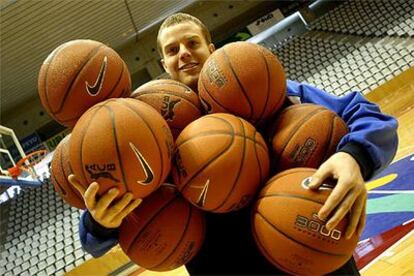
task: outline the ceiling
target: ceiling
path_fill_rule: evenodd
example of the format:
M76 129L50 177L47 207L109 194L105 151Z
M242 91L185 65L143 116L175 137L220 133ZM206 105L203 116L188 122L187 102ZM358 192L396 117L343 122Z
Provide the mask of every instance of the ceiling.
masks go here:
M197 0L180 0L168 1L154 0L150 1L140 0L15 0L1 0L0 4L1 58L0 77L1 87L1 103L0 110L2 115L25 102L37 96L37 75L43 61L54 48L67 41L75 39L86 38L100 41L116 49L131 40L170 14L193 4Z

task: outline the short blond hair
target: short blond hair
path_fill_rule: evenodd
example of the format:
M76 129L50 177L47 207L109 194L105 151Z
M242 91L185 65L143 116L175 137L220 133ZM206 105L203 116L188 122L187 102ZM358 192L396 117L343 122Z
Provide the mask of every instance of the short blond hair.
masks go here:
M207 43L208 44L212 43L211 35L209 31L205 25L197 18L189 14L183 13L176 13L166 18L161 25L158 31L157 38L157 49L161 57L163 57L163 54L160 42L160 35L163 29L175 25L185 22L192 22L194 23L201 28L202 33Z

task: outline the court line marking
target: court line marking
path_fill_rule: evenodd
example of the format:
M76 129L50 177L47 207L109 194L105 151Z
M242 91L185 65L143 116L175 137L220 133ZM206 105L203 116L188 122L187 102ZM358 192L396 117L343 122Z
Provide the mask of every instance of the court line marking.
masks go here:
M368 268L375 264L377 260L378 260L384 256L389 256L390 251L394 249L394 248L414 234L414 230L412 230L400 239L374 259L359 271L361 273L365 272Z
M414 190L370 190L372 191L368 191L368 194L414 194Z

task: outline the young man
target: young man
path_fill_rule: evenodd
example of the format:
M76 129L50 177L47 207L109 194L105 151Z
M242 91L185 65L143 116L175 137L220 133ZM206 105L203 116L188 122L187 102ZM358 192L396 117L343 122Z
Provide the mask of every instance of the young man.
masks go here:
M350 132L341 139L337 152L324 162L313 176L311 187L316 190L328 176L337 179L337 185L317 215L322 219L327 220L326 228L333 229L345 215L349 215L350 223L345 234L347 238L355 232L361 234L365 221L365 207L367 196L364 179L368 179L383 169L390 163L396 152L398 141L396 132L397 124L395 119L380 112L378 106L367 101L358 93L353 92L341 97L333 96L312 86L288 80L287 95L294 103L312 103L322 105L336 112L348 125ZM249 216L249 207L239 211L226 214L206 213L207 223L207 235L203 247L196 257L186 265L189 274L278 274L283 273L270 264L258 250L251 235ZM159 52L162 57L162 64L171 78L183 82L197 92L197 82L202 67L208 57L215 49L209 32L202 22L187 14L179 13L171 16L164 21L160 28L157 39ZM116 191L111 191L96 201L97 182L90 186L86 191L80 187L73 175L70 180L84 196L88 211L83 214L80 224L80 234L84 248L94 256L100 256L117 243L117 228L123 219L140 201L132 201L129 195L125 195L121 200L112 203L116 195ZM348 263L333 274L359 274L352 258Z

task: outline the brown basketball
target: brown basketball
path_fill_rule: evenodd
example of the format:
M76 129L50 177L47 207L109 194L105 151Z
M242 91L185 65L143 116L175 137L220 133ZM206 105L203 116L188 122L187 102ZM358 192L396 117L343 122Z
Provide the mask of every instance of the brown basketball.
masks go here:
M41 67L38 78L38 90L41 102L46 111L57 121L62 124L69 127L73 127L80 116L89 108L95 104L109 98L126 97L130 95L131 89L131 81L129 72L125 63L115 51L102 43L91 40L74 40L63 44L58 47L46 58Z
M346 124L337 114L322 106L310 104L298 104L286 108L276 117L277 119L273 124L270 136L271 151L272 165L273 169L280 171L291 168L298 167L306 167L317 168L336 151L336 147L341 139L348 131Z
M72 174L72 170L70 166L69 156L69 152L70 134L60 141L53 154L50 171L51 175L51 180L55 190L66 203L74 207L81 209L85 209L85 204L83 198L76 189L72 186L68 180L68 176Z
M146 269L156 271L166 271L175 269L183 265L193 258L199 250L203 242L205 234L205 224L204 217L200 210L194 207L181 197L174 186L170 184L163 184L159 189L148 197L130 214L124 219L121 225L119 238L120 246L133 262Z
M91 182L96 181L100 184L99 195L116 186L120 190L119 197L127 191L131 192L135 198L141 198L146 196L156 189L164 181L170 170L173 142L171 133L167 124L160 114L146 103L133 99L109 99L91 108L81 117L73 130L70 145L70 162L74 173L86 188Z
M265 257L277 267L292 275L323 275L339 268L349 260L358 242L358 236L354 234L348 241L344 236L348 221L346 217L333 229L329 232L325 227L325 222L318 219L317 213L332 190L333 184L325 184L317 191L312 191L307 188L309 177L315 173L316 169L306 168L296 168L281 172L268 181L259 196L252 213L252 225L253 235L258 246Z
M263 138L249 122L230 114L218 113L204 116L188 125L179 136L176 141L176 152L174 157L173 174L174 182L187 200L204 210L221 213L237 210L247 205L252 198L260 184L267 179L269 167L268 149Z
M178 135L188 124L197 119L202 115L202 108L197 94L184 84L174 80L169 80L164 79L158 80L151 81L139 87L132 93L131 97L141 100L149 104L157 110L164 118L170 127L170 128L175 139Z
M246 42L237 42L228 44L214 52L207 60L201 71L198 85L199 95L203 105L209 113L225 112L239 116L255 124L259 123L277 111L283 103L285 98L286 86L286 79L284 71L277 57L264 47L254 44Z

